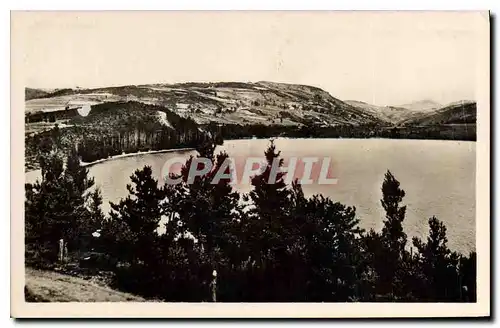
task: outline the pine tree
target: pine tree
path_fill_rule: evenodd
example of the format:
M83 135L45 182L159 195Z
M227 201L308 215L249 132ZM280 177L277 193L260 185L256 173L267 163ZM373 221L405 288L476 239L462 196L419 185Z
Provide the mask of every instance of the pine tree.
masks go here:
M67 245L70 252L79 250L86 237L86 227L89 227L89 221L90 214L86 205L88 194L88 190L93 184L93 179L88 177L87 170L79 166L79 160L74 152L67 160L65 169L62 154L57 149L43 155L40 162L42 175L41 180L33 184L25 184L26 197L25 206L26 238L27 250L33 250L32 255L47 263L52 263L56 261L59 247L59 240L63 239Z
M66 196L63 181L63 159L56 152L43 157L41 164L42 177L33 184L25 184L25 223L26 231L25 235L26 251L26 260L35 265L48 265L54 263L57 259L58 248L60 239L65 237L67 231L71 224L70 219L65 213L70 213L71 209L66 201Z
M92 222L92 226L99 228L103 221L105 217L103 211L102 213L101 207L103 202L101 193L99 189L96 189L91 193L90 198L91 201L89 206L90 216L90 221Z
M92 232L99 228L100 222L91 221L91 214L87 206L91 198L92 193L86 192L95 185L94 178L89 176L88 169L80 165L80 159L75 148L73 148L68 156L64 173L64 180L66 192L68 198L67 203L73 208L73 225L71 231L68 236L68 247L75 249L83 249L88 248L90 237ZM91 225L96 224L95 227Z
M285 247L287 235L283 229L290 217L289 208L289 201L290 193L284 180L285 173L280 171L276 173L276 178L270 184L269 179L271 174L272 166L277 164L280 169L283 164L283 160L280 156L280 152L277 152L273 140L265 152L266 166L262 173L253 177L250 182L254 188L248 195L254 207L249 213L250 217L249 220L253 220L253 225L254 231L251 232L256 239L256 243L252 243L252 249L259 254L258 257L265 257L268 252L272 253Z
M467 256L461 256L459 264L460 272L459 278L461 290L460 296L460 300L464 302L476 302L477 300L476 296L477 284L477 256L476 252L472 252Z
M389 170L385 175L385 179L382 186L383 199L380 201L386 213L386 218L382 232L382 234L385 238L388 245L394 254L401 254L406 245L407 237L403 230L402 224L404 220L406 211L406 206L399 207L399 205L405 195L405 191L399 188L400 184L395 178Z
M313 219L313 237L308 243L308 257L312 260L308 264L313 270L313 278L311 283L314 288L313 294L317 301L348 301L360 299L359 285L363 274L363 267L361 262L360 243L360 235L364 232L359 226L359 221L356 217L354 208L344 206L320 195L315 195L308 202L307 212Z
M282 171L283 160L272 141L270 145L265 152L266 165L261 173L253 177L251 181L253 188L249 195L250 206L243 224L244 245L248 245L250 263L252 264L248 282L249 287L256 284L263 287L250 291L251 299L259 301L298 301L307 299L307 281L308 269L305 260L307 241L307 233L310 239L312 234L306 231L312 228L307 218L305 207L306 202L300 187L297 183L288 188L284 179L286 173Z
M136 170L130 178L132 183L127 185L129 195L116 204L111 202L110 218L104 222L101 237L101 244L121 265L115 267L115 284L125 290L149 297L159 297L164 290L165 279L171 272L164 272L165 267L163 259L162 240L159 234L160 222L164 217L164 204L166 193L163 187L158 187L158 181L152 177L153 172L150 166L146 166L142 169Z
M407 240L407 237L403 230L402 224L404 220L406 211L406 206L399 206L405 195L404 190L400 189L400 183L395 178L389 170L385 175L385 178L382 187L383 198L381 203L386 213L386 217L381 235L382 239L383 255L385 259L385 265L381 266L381 269L379 273L382 287L384 289L395 297L401 294L401 275L401 266Z
M429 235L425 243L418 238L413 238L413 244L418 249L419 255L418 260L424 279L423 293L422 297L430 301L453 301L458 300L461 287L458 274L458 254L452 252L447 248L446 226L435 217L429 218Z
M190 233L196 240L196 248L201 260L198 267L201 283L207 286L212 279L212 271L217 269L220 279L238 263L240 240L235 236L239 231L235 228L239 223L240 207L239 202L239 194L233 191L228 178L221 179L216 183L212 183L215 176L220 170L228 157L227 153L213 154L216 146L215 140L209 140L198 147L199 154L197 158L191 157L182 168L180 176L182 182L177 185L165 187L169 196L164 209L173 218L178 217L175 227L180 225L181 234ZM195 164L198 158L208 159L213 169L208 173L202 176L196 177L192 183L188 183L188 176L191 166ZM230 167L226 167L225 173L230 175ZM169 224L167 231L176 228ZM205 287L207 294L206 299L210 299L208 295L209 289Z
M380 266L384 264L382 256L383 252L381 235L371 228L369 231L361 236L361 242L360 246L361 256L361 262L364 269L362 274L362 278L360 282L360 298L364 301L373 301L376 299L378 291L378 283L379 279L378 272L382 270Z
M105 222L105 216L101 209L102 202L102 198L101 193L99 189L95 189L89 196L89 204L87 205L88 211L88 219L81 224L81 234L84 239L84 249L97 249L101 248L100 237L100 233L102 229ZM98 237L93 236L95 233L99 233Z
M400 299L406 296L404 285L406 271L403 268L405 260L409 258L406 253L405 247L407 241L407 237L403 230L403 223L406 211L406 206L399 206L406 193L400 188L400 184L389 170L386 172L382 187L382 192L383 196L381 202L386 214L383 228L380 234L371 231L365 238L364 244L367 248L369 254L365 254L365 258L371 260L371 267L376 275L376 294L390 300Z
M127 250L131 253L120 254L116 254L117 256L124 255L134 264L144 263L146 266L154 254L151 253L157 236L157 231L163 212L161 204L165 197L165 192L163 188L158 186L158 181L152 177L152 170L150 166L146 166L141 170L136 170L130 178L134 186L128 183L127 187L129 194L126 198L121 200L118 204L110 203L111 209L110 215L112 220L119 221L116 225L120 226L120 223L124 223L130 232L122 234L129 237L130 248ZM111 230L110 233L115 233Z

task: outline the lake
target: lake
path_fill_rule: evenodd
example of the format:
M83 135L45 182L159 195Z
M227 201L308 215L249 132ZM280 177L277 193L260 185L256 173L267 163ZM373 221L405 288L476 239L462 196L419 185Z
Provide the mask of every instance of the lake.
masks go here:
M475 188L476 142L428 140L354 139L276 139L277 148L285 159L294 156L303 157L307 156L331 158L331 170L338 183L330 185L309 184L303 186L305 195L321 194L349 206L355 206L361 227L366 229L373 228L379 231L383 226L384 212L380 203L382 182L386 171L390 170L399 181L406 194L403 203L408 206L404 227L410 241L413 236L425 238L428 233L428 218L434 215L446 224L449 248L464 253L475 250ZM166 153L144 154L110 160L89 167L90 174L94 176L97 184L101 189L105 203L102 209L106 212L110 211L107 201L116 201L127 195L126 184L130 182L129 176L138 168L151 165L158 178L166 160L174 156L189 157L194 151L175 151ZM269 144L269 140L248 139L227 141L219 149L225 149L231 157L239 158L250 157L262 157L264 151ZM36 171L26 173L27 182L32 181L40 174ZM251 190L251 186L238 184L234 187L243 193Z

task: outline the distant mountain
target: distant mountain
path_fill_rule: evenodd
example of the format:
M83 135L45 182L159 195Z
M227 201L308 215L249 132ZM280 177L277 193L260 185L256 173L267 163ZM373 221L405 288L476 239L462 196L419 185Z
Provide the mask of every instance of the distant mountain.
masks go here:
M446 124L464 124L466 123L471 124L476 123L476 119L477 107L476 102L468 100L464 100L449 104L433 111L416 115L400 123L404 125L418 125L422 126Z
M380 118L380 119L395 125L421 125L423 126L430 125L468 123L476 123L476 103L473 101L465 100L456 102L443 106L438 103L431 100L424 100L411 103L396 107L394 106L378 106L359 101L352 100L348 100L344 102L357 108Z
M412 111L430 111L441 108L443 106L442 105L432 100L431 100L425 99L427 100L422 100L414 102L407 104L396 106L398 107L405 108Z
M339 100L320 88L304 85L266 82L253 83L233 82L132 85L117 87L110 87L91 89L63 89L26 102L26 112L49 111L57 111L62 110L69 104L85 104L94 105L107 102L134 101L152 105L162 106L182 116L191 118L201 125L211 122L221 123L256 124L310 125L327 126L373 124L383 124L384 122L380 117Z
M353 100L348 100L344 102L355 107L363 110L373 115L378 117L382 120L391 124L395 124L412 116L413 112L408 109L400 107L388 106L378 106L359 101Z

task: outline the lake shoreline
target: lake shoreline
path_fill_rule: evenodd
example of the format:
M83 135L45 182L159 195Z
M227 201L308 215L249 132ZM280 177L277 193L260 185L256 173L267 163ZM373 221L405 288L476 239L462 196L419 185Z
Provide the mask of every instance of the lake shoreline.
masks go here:
M394 138L381 138L377 137L369 138L320 138L296 137L281 137L277 137L261 138L254 138L250 137L244 138L236 138L224 140L224 142L236 141L241 140L299 140L320 139L343 140L378 140L382 141L389 140L407 140L436 141L444 141L467 142L476 143L476 140L462 140L440 139L416 139L410 138L406 139ZM129 157L135 156L152 154L159 153L166 153L180 151L178 152L197 150L191 147L192 148L171 148L167 149L150 151L129 153L117 155L106 158L101 159L91 162L80 162L81 166L88 167L105 162L112 160ZM26 171L25 170L25 174L32 172L38 171L39 169L32 170Z
M113 156L106 158L101 159L91 162L82 162L81 160L80 165L83 167L90 167L94 165L113 160L123 158L144 155L160 153L167 153L179 151L179 152L196 150L194 149L196 148L170 148L172 149L168 149L149 151L141 152L127 153ZM40 171L40 169L36 169L34 170L24 171L25 175L28 174L35 172Z
M171 148L173 149L168 149L149 151L142 152L126 153L109 157L107 158L101 159L91 162L82 162L81 160L80 165L83 167L88 167L97 164L116 159L136 156L160 153L180 152L196 150L194 149L196 148Z

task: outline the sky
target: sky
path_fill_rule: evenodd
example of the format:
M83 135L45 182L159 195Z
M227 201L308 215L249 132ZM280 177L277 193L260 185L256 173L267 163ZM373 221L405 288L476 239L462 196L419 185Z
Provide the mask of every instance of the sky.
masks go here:
M313 85L322 88L340 100L357 100L379 105L397 105L425 99L433 100L443 104L463 99L474 100L476 95L478 61L482 60L477 49L483 46L486 18L476 13L444 12L440 13L308 12L68 12L50 13L25 12L12 14L12 43L23 58L20 70L25 86L34 88L99 87L117 85L198 81L237 81L246 82L269 81Z

